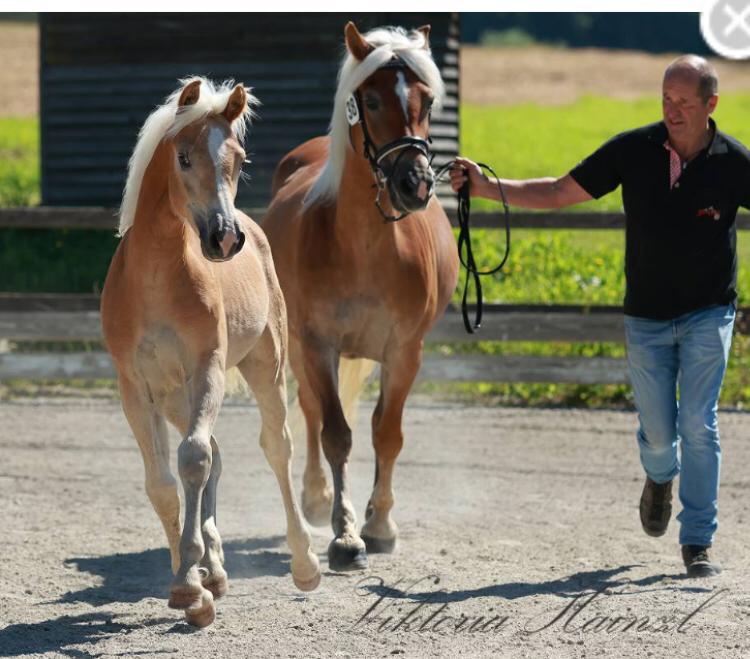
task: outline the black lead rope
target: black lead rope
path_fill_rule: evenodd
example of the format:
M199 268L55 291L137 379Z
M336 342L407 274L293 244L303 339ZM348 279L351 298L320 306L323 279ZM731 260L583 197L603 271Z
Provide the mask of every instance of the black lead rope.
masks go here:
M487 171L496 179L501 201L504 207L505 241L505 253L500 263L495 267L488 270L479 270L474 257L471 240L470 227L470 194L468 181L460 188L457 195L458 201L457 217L459 226L458 247L459 259L466 271L466 277L462 299L462 315L465 328L468 334L473 334L481 327L483 308L483 297L481 277L488 276L498 273L506 263L510 253L510 211L502 184L493 169L488 165L481 163L476 163L479 167ZM472 281L476 294L476 306L474 323L469 319L469 289ZM453 161L439 169L438 177L453 166Z

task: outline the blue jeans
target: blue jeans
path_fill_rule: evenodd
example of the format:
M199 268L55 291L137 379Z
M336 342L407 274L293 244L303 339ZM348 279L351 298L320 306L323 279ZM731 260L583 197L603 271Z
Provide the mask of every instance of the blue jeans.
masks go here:
M658 321L625 315L625 324L629 372L640 423L637 434L641 462L647 475L656 483L665 483L680 473L679 496L683 509L676 519L681 523L679 539L681 545L689 544L711 546L717 526L717 505L721 456L717 416L718 400L730 349L735 313L734 304L726 306L712 306L666 321ZM676 398L679 387L679 406ZM677 451L681 442L681 456Z

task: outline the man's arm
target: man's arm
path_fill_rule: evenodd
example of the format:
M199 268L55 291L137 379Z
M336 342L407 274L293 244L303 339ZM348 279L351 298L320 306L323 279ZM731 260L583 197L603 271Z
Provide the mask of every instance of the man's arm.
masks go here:
M569 173L561 177L520 180L499 179L509 204L523 208L538 209L556 209L591 200L592 196L577 183ZM451 170L451 184L455 192L468 180L471 196L480 197L500 201L500 193L496 179L487 177L475 163L465 158L457 158L455 167Z

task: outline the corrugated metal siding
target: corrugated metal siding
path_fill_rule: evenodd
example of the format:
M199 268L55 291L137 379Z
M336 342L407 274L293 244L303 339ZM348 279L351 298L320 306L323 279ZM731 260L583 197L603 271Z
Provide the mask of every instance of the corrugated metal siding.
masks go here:
M458 148L458 14L265 14L181 14L177 15L99 14L45 14L41 15L42 195L44 205L118 205L125 179L127 163L139 129L148 114L176 87L176 79L194 74L217 80L232 78L252 87L263 104L246 144L252 163L248 169L252 179L238 192L238 206L263 208L269 201L272 172L282 155L303 141L326 132L330 117L345 23L353 19L362 31L378 25L432 26L432 50L441 68L449 95L443 110L433 116L433 143L437 165L456 155Z

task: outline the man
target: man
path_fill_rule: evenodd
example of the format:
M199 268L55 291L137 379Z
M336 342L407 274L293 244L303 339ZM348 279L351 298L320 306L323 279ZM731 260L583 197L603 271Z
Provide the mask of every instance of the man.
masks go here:
M691 55L679 57L666 68L663 81L663 121L615 136L566 175L556 179L501 180L509 203L524 208L559 208L601 197L621 185L626 220L626 291L624 305L629 372L640 423L637 437L646 479L640 502L641 523L648 536L664 535L671 515L672 480L680 473L679 496L683 509L679 516L682 554L689 578L718 575L720 568L708 555L717 526L717 504L720 468L720 449L717 419L718 398L730 347L736 300L736 238L735 217L739 206L750 208L750 152L739 142L719 131L711 116L718 103L718 81L714 68L701 57ZM498 200L497 181L486 178L474 162L460 157L451 173L452 189L457 190L469 179L471 195ZM681 441L681 461L678 452L678 437Z

